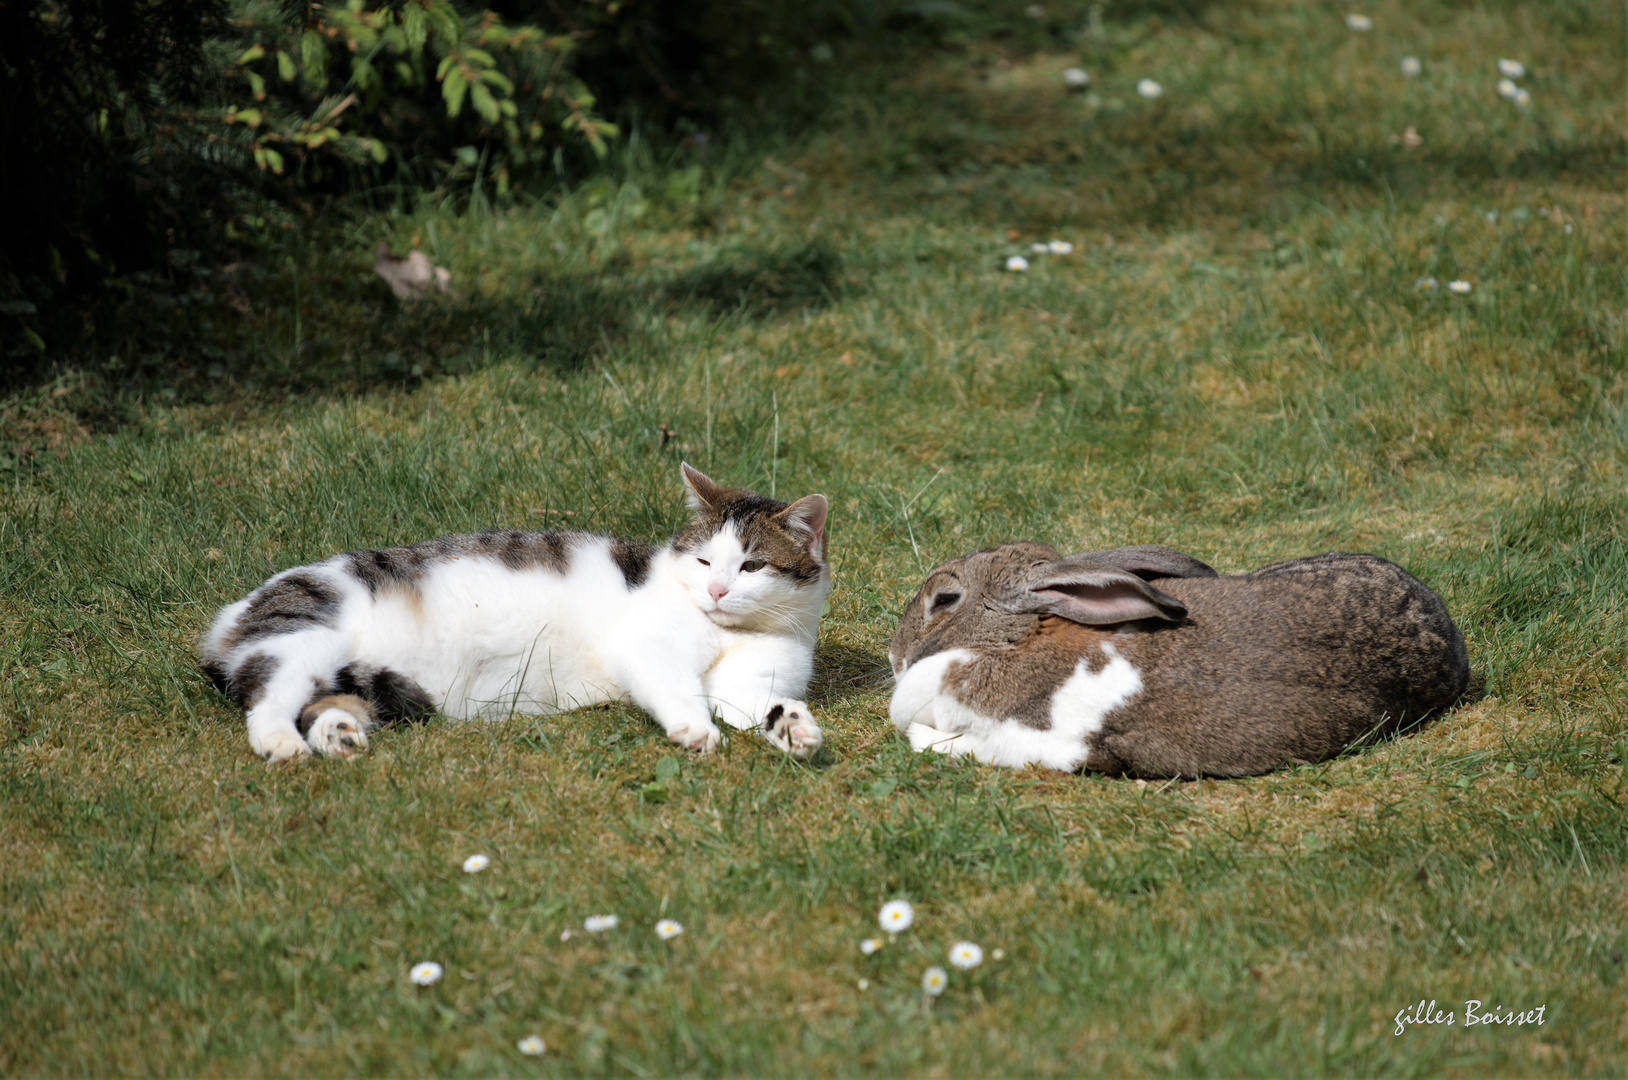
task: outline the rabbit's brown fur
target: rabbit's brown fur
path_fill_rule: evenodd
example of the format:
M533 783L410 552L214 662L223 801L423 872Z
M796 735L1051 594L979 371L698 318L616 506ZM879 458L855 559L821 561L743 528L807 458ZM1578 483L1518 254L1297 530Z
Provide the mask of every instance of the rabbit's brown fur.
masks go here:
M1239 577L1218 577L1205 565L1166 548L1117 549L1060 559L1044 545L1021 544L978 553L936 568L907 608L891 652L897 677L928 656L956 648L970 654L944 668L939 691L983 718L1043 731L1053 728L1055 693L1077 671L1098 672L1117 654L1140 676L1140 688L1108 711L1087 738L1086 769L1149 777L1242 776L1331 757L1368 732L1393 728L1450 705L1468 685L1468 667L1463 639L1436 595L1394 563L1369 555L1331 554L1277 564ZM1114 623L1108 619L1125 608L1090 609L1104 589L1143 594L1144 619ZM966 752L988 759L969 735Z

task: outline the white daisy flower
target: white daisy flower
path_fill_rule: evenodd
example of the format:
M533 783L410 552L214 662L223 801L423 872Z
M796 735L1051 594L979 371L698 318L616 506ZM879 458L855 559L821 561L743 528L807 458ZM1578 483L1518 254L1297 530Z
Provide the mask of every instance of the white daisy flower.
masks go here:
M1496 86L1497 93L1502 97L1509 99L1514 99L1518 92L1518 88L1514 82L1508 78L1504 78L1499 80Z
M899 899L887 902L881 907L878 917L879 926L892 935L896 935L909 928L915 919L912 905L907 900Z
M936 997L942 994L947 986L947 974L942 967L932 966L927 969L922 978L921 985L924 992L930 996Z
M983 949L975 943L963 941L953 944L949 950L949 961L951 965L963 970L969 970L980 965L983 960Z
M479 872L487 868L491 864L488 856L484 854L475 854L468 857L462 865L463 872L472 874Z
M1000 948L997 948L992 951L991 955L993 960L998 961L1004 960L1006 954L1004 949Z
M1406 56L1401 59L1400 65L1401 73L1406 77L1411 78L1419 76L1422 72L1422 63L1419 58L1412 56Z
M1036 242L1031 245L1031 251L1038 253L1045 253L1049 251L1049 247L1046 243Z
M1415 289L1421 291L1434 291L1438 286L1438 282L1433 276L1417 278L1414 285Z
M521 1054L528 1056L539 1056L545 1053L546 1047L542 1037L535 1035L530 1035L517 1042L517 1048Z
M409 976L412 982L423 987L427 987L439 981L443 975L443 969L440 964L426 960L415 965L410 969Z
M1523 88L1517 90L1512 99L1517 106L1523 109L1530 107L1531 101L1531 97L1528 91Z
M1085 70L1077 67L1069 67L1062 70L1062 79L1066 87L1070 89L1082 89L1090 84L1090 76Z
M862 941L859 947L862 954L867 955L873 954L881 948L882 943L879 939L871 938L867 938Z
M617 928L620 919L614 914L589 916L584 920L584 929L592 933L597 933Z
M867 978L860 978L857 982L857 987L860 991L864 991L868 990L870 984Z
M1070 242L1058 240L1052 240L1046 246L1047 250L1052 254L1065 255L1073 252L1073 246Z
M1501 57L1497 62L1497 68L1500 74L1511 79L1519 79L1525 75L1526 70L1520 61Z
M1147 77L1138 82L1136 89L1139 95L1148 99L1156 99L1164 93L1163 87L1157 82Z
M670 940L680 935L684 932L683 924L671 919L661 919L655 925L655 931L658 937L664 940Z
M562 942L567 942L571 940L573 933L571 929L568 928L561 931L559 939Z
M1032 4L1025 8L1026 15L1032 19L1038 20L1044 17L1045 12L1043 6L1039 4Z
M1450 292L1459 295L1465 295L1471 292L1473 286L1468 281L1462 280L1454 280L1449 283L1447 287Z
M1563 228L1565 233L1569 235L1573 232L1573 224L1569 222L1564 224Z
M1029 261L1020 255L1013 255L1006 260L1005 269L1011 272L1026 272L1029 268Z
M1372 30L1374 24L1370 17L1359 13L1350 13L1345 16L1345 23L1352 31L1363 32Z

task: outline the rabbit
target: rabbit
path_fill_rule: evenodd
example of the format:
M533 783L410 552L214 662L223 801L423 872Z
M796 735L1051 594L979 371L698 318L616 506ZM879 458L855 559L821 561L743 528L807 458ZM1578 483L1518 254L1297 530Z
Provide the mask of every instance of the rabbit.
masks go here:
M934 749L1012 768L1029 765L1148 778L1240 777L1329 758L1375 730L1392 730L1452 704L1467 688L1469 672L1465 641L1437 595L1394 563L1371 555L1335 553L1277 563L1241 576L1222 576L1198 560L1165 546L1145 545L1059 557L1054 548L1036 543L1012 543L938 565L906 607L889 652L896 683L890 717L916 751Z

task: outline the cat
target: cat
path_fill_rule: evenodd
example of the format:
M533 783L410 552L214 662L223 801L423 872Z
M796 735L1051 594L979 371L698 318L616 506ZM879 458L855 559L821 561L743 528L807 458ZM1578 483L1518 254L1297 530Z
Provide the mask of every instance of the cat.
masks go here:
M741 489L724 488L685 463L680 466L694 519L662 547L581 532L494 531L445 537L406 547L352 552L283 571L219 614L200 644L202 667L233 702L245 709L251 748L273 764L315 753L347 757L365 749L376 724L444 715L455 718L500 717L515 712L552 713L628 697L652 716L674 743L702 754L715 750L722 738L713 715L737 729L757 728L779 749L805 761L817 752L824 738L803 697L810 677L819 618L832 583L825 555L827 499L816 493L787 504Z

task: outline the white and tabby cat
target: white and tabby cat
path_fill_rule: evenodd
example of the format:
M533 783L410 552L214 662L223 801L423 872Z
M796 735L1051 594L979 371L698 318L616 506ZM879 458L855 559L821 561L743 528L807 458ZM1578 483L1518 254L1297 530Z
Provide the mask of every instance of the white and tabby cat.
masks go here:
M802 697L809 681L820 612L831 585L824 554L827 501L823 495L809 495L788 505L741 489L723 488L686 464L682 468L695 518L663 547L577 532L496 531L446 537L408 547L348 553L279 573L242 600L222 609L201 645L202 666L224 692L246 710L250 746L271 763L315 753L349 756L367 746L367 732L377 724L441 713L456 718L505 716L514 711L549 713L628 697L650 713L675 743L705 754L721 742L714 714L737 729L757 728L780 749L805 760L819 749L823 737Z

